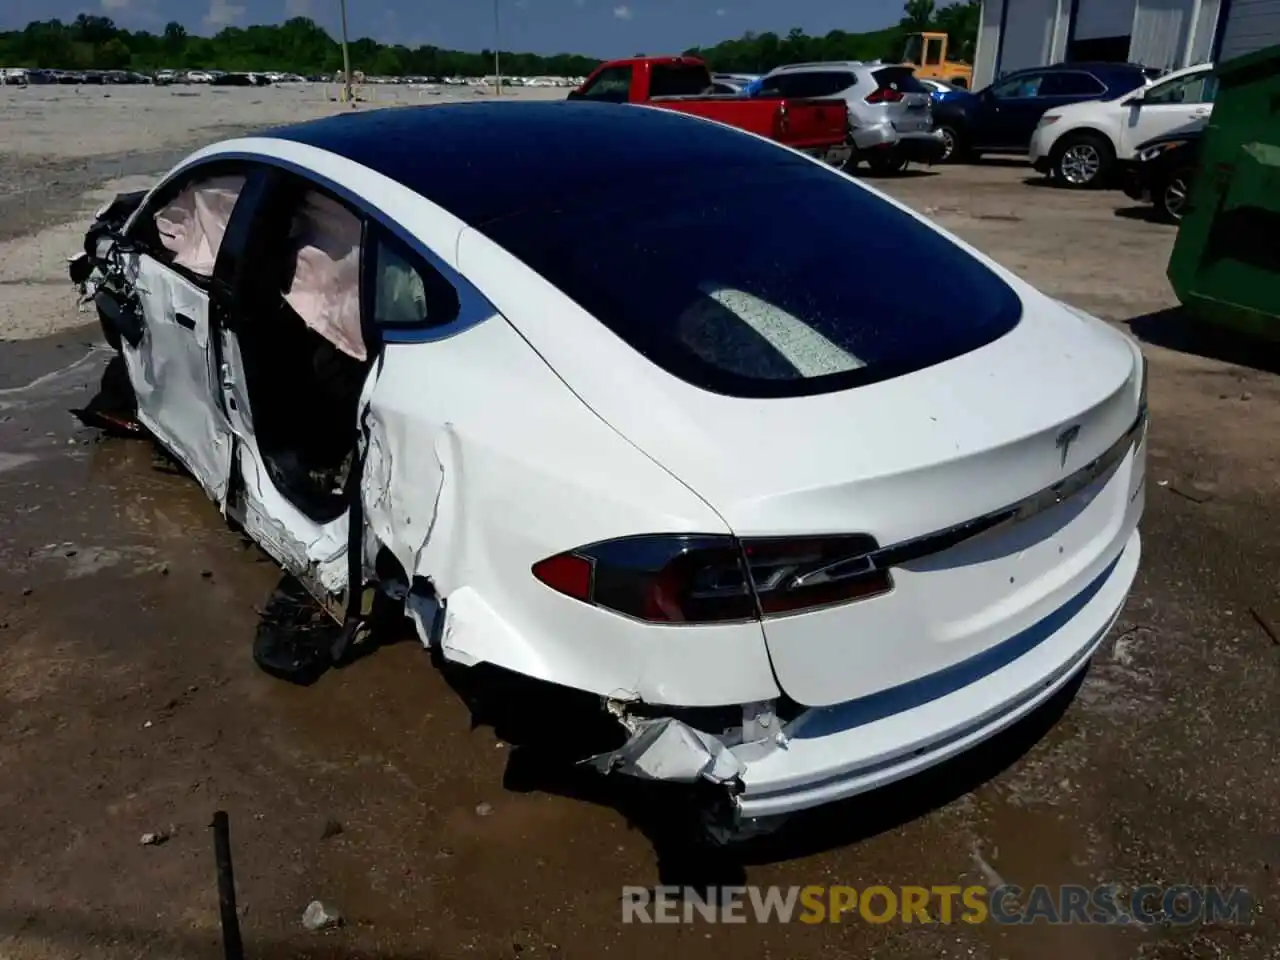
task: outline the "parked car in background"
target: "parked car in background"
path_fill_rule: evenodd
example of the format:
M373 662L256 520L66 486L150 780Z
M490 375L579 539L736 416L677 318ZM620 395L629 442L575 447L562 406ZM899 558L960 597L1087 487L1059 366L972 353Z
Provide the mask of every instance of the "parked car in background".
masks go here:
M757 96L842 98L846 105L850 140L853 150L849 162L851 169L864 159L875 173L885 174L900 171L910 162L932 163L943 158L944 142L934 131L930 91L913 73L910 66L831 61L780 66L764 76Z
M759 75L741 74L716 73L712 75L712 93L740 95L744 95L748 87L759 79Z
M1119 97L1144 86L1148 80L1147 69L1135 64L1111 63L1067 63L1012 72L969 98L957 98L935 106L938 128L953 145L953 156L975 158L985 153L1024 154L1029 152L1033 135L1042 116L1046 111L1078 102Z
M1199 169L1201 148L1206 120L1200 120L1188 126L1140 144L1133 159L1122 162L1124 191L1131 199L1152 203L1159 218L1171 223L1180 223L1185 211L1192 183Z
M932 108L936 131L943 142L943 147L939 162L947 162L955 158L957 145L955 131L958 125L946 120L953 113L963 113L963 107L954 104L958 101L976 96L973 92L967 88L954 86L944 81L916 77L931 92Z
M1140 144L1209 116L1218 85L1212 64L1201 64L1168 74L1157 81L1119 97L1069 105L1048 110L1042 116L1031 140L1030 155L1036 170L1051 176L1058 185L1077 189L1104 184L1118 162L1133 160Z
M956 86L941 80L917 77L918 81L930 92L931 99L935 104L950 99L955 99L966 96L973 96L973 92L964 87Z
M703 61L689 56L629 58L603 63L580 86L569 93L568 99L593 102L644 104L685 113L724 123L820 156L844 161L848 157L846 112L841 99L820 100L779 95L750 98L732 94L716 94L711 73Z
M298 679L299 660L346 663L371 614L362 601L371 592L394 624L402 613L439 662L500 694L505 671L565 701L548 730L550 754L615 776L666 781L675 797L698 798L725 833L876 789L951 759L1031 715L1082 674L1120 615L1139 566L1146 469L1147 381L1141 348L1121 331L1041 292L916 213L852 178L758 137L666 110L546 103L449 104L344 114L201 148L144 192L107 206L69 270L100 311L128 382L120 408L188 468L222 514L304 582L345 627L306 650L287 636L263 635L257 662ZM786 230L782 243L736 243L767 228Z
M213 77L211 83L215 86L263 86L270 85L270 81L265 74L249 72L231 72L218 74Z

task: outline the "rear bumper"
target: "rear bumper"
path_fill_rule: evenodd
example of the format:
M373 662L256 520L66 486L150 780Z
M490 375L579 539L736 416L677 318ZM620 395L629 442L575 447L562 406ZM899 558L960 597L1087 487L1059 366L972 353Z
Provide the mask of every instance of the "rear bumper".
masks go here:
M983 663L968 662L912 684L922 688L908 694L896 689L832 707L809 710L787 726L782 742L754 761L746 758L737 808L744 822L780 816L844 799L900 780L960 754L1032 713L1083 669L1118 617L1136 574L1141 548L1136 526L1117 556L1110 558L1082 591L1049 616L982 655ZM1142 488L1128 508L1140 515ZM902 697L914 705L897 710L890 701Z

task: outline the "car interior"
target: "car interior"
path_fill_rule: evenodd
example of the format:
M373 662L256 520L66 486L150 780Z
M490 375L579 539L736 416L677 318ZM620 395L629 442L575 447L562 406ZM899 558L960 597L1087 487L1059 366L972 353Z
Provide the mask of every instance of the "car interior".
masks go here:
M257 445L266 467L278 490L311 519L323 524L339 517L348 506L344 487L356 449L358 404L371 361L361 311L360 282L364 226L361 218L345 206L301 182L289 180L285 189L272 190L252 230L244 262L251 265L236 282L230 322L241 353Z
M348 508L344 487L356 446L358 402L370 364L360 296L364 222L358 214L297 178L283 177L268 194L247 234L246 247L225 320L237 338L257 446L274 485L302 512L320 524L336 519ZM222 173L187 184L139 222L132 235L150 252L197 281L208 282L245 177Z

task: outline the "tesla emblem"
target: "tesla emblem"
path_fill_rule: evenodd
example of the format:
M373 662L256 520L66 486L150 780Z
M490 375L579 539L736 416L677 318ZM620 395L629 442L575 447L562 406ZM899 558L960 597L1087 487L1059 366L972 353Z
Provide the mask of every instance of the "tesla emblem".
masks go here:
M1060 452L1060 456L1061 466L1065 467L1068 458L1070 447L1078 437L1080 432L1080 425L1074 425L1065 429L1058 434L1055 440L1055 444Z

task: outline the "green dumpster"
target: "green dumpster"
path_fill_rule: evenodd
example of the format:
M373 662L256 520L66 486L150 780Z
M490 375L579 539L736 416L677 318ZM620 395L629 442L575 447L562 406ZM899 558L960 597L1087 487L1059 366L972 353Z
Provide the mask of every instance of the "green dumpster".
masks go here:
M1257 336L1280 340L1280 46L1274 46L1218 65L1219 86L1212 115L1201 146L1200 165L1169 264L1168 276L1181 303L1194 319L1229 326Z

